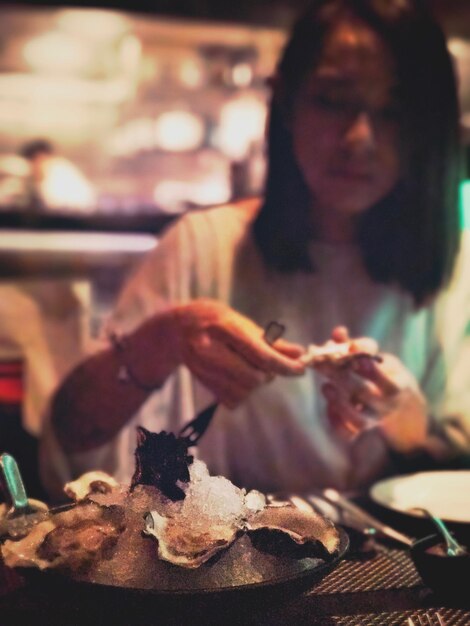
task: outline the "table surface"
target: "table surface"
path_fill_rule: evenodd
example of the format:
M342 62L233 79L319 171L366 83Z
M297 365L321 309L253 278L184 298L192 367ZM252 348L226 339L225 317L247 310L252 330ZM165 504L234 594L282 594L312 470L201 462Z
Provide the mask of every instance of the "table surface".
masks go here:
M167 626L210 624L250 626L279 625L299 626L317 624L336 626L406 626L408 616L412 617L417 625L426 612L433 618L433 625L438 626L435 614L438 610L446 626L470 626L470 592L468 600L452 601L435 595L421 580L406 549L400 549L396 546L376 543L358 547L355 535L349 555L322 580L298 597L279 597L271 604L258 603L256 599L245 605L220 605L216 608L198 603L184 607L172 606L171 610L161 607L156 601L154 607L134 605L126 607L125 603L114 605L108 601L84 603L82 598L61 594L59 590L54 596L27 584L0 596L0 626L71 626L112 624L116 626ZM393 518L394 524L402 530L416 531L416 520L404 528L403 515L403 519ZM429 529L418 526L417 536Z

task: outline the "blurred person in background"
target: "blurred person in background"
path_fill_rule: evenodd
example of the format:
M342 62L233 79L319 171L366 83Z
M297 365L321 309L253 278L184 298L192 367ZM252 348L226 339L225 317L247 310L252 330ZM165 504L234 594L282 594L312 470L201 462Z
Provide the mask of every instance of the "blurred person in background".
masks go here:
M93 188L78 167L65 157L58 154L50 141L43 139L38 139L25 143L20 150L20 155L29 162L30 172L25 184L26 205L33 210L58 210L62 212L80 212L91 213L96 207L96 198Z
M127 482L134 471L135 426L175 431L215 398L221 405L196 451L213 472L223 474L239 485L269 491L302 491L331 485L341 489L363 487L382 476L415 467L464 459L470 448L470 404L454 374L454 364L465 362L461 350L470 307L470 285L463 279L469 260L466 244L461 248L457 199L459 161L458 106L452 65L442 31L420 0L315 0L296 24L274 77L268 134L268 171L264 198L188 214L171 227L124 289L110 324L113 345L75 368L55 395L42 447L42 477L51 494L58 495L64 482L84 471L100 468ZM349 336L375 338L382 350L383 362L360 359L326 378L303 366L302 355L307 344L348 340ZM285 337L269 347L263 339L263 329L271 319L286 324Z
M86 343L88 321L86 310L88 297L85 284L57 279L36 281L3 281L0 285L0 452L8 452L15 457L20 466L29 495L38 498L44 497L38 471L38 440L42 427L42 420L51 397L60 382L86 352Z

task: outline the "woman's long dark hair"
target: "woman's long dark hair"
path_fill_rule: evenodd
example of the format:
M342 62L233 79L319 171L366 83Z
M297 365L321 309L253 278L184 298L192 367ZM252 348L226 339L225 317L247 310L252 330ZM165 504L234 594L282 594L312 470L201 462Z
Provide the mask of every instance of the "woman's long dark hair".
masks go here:
M358 17L374 29L388 45L395 60L403 111L402 133L409 161L404 175L394 190L360 217L358 240L367 270L374 281L397 284L412 295L417 305L421 305L445 285L451 273L458 250L459 232L458 197L459 169L459 115L457 93L453 68L442 31L420 0L315 0L295 25L280 62L271 104L268 133L268 167L264 202L254 224L254 237L268 266L284 271L314 271L308 252L308 243L315 235L311 219L312 199L294 156L288 121L296 95L307 75L318 61L326 35L337 21L346 15Z

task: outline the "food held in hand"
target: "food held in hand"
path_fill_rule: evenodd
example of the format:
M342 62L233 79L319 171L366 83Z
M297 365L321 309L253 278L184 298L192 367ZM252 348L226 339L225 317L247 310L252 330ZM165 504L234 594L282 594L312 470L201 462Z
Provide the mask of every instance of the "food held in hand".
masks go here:
M368 337L362 337L342 342L337 342L333 340L328 340L323 345L311 344L309 345L306 352L301 358L305 365L310 366L317 370L327 372L331 368L340 368L346 365L359 356L364 356L372 358L375 360L382 360L378 353L379 349L377 342L373 339Z

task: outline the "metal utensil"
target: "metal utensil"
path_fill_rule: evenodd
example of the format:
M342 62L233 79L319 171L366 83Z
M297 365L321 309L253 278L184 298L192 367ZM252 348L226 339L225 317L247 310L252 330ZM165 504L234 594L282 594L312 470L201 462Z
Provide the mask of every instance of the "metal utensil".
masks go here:
M316 496L308 495L304 497L293 495L288 498L293 505L302 510L312 510L336 523L344 523L347 516L348 525L357 530L363 534L373 538L377 533L376 529L365 525L355 518L349 516L343 514L347 512L332 504L331 501L323 500Z
M186 439L188 447L196 445L207 429L212 418L220 404L218 403L213 403L198 413L196 417L185 425L179 432L178 437Z
M198 413L196 417L185 425L180 431L178 437L186 439L188 447L196 445L207 429L220 403L213 403ZM271 321L267 326L264 333L263 338L270 346L285 333L285 326L275 321Z
M322 497L317 494L308 494L305 498L315 511L330 519L334 522L353 529L369 538L369 539L374 540L375 536L378 534L376 528L369 526L363 520L358 519L356 515L352 515L340 507L325 498Z
M322 493L325 498L339 507L364 524L367 528L375 530L376 533L392 539L409 547L413 544L413 539L385 524L365 511L342 495L333 488L324 489Z
M0 533L6 530L10 536L20 536L27 533L31 526L48 517L48 509L47 505L38 501L32 501L27 497L24 485L17 462L11 455L7 453L0 454L0 469L1 481L5 488L7 496L10 500L11 508L2 519Z
M467 555L468 553L467 549L456 540L447 528L443 521L428 510L423 508L419 508L434 524L445 541L446 547L446 552L447 556L460 556Z

